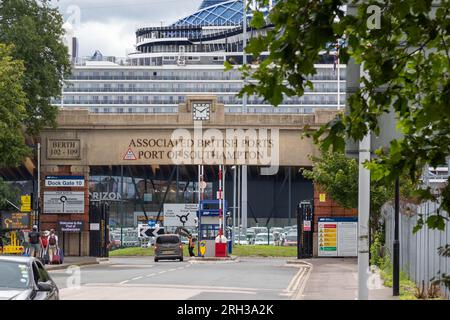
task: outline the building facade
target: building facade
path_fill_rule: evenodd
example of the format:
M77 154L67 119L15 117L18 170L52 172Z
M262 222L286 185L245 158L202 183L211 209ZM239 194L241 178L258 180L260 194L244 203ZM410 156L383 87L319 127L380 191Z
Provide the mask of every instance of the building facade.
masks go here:
M285 97L280 106L275 108L261 97L248 96L247 107L243 109L243 100L237 96L243 85L243 80L240 73L237 69L225 71L224 66L225 60L238 67L243 61L243 0L233 1L204 1L197 12L183 18L168 26L158 27L141 27L136 30L136 51L130 54L124 59L101 56L98 51L90 58L78 59L74 65L72 75L67 79L62 98L55 99L53 103L64 108L84 108L96 113L176 113L178 104L183 103L186 95L216 95L219 103L224 104L226 113L274 113L295 114L312 113L316 109L332 109L343 108L345 104L345 65L334 65L334 57L324 53L316 67L318 72L309 79L314 85L313 89L308 88L302 97ZM249 28L246 33L247 40L265 33L267 29L256 30ZM252 63L252 57L248 55L248 62Z

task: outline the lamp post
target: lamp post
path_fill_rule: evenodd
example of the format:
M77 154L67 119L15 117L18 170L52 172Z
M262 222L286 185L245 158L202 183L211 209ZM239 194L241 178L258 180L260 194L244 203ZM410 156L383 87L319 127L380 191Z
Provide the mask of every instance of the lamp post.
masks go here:
M400 206L399 197L400 192L399 187L399 178L397 178L395 182L395 207L394 230L393 254L393 296L400 296L399 272L400 274L399 259L400 246L399 239L399 204Z

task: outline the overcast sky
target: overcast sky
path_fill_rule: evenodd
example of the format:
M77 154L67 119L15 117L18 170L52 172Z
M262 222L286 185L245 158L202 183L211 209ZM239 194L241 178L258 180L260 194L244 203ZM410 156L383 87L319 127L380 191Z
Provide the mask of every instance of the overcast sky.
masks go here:
M139 26L155 26L163 24L168 25L183 17L195 12L201 4L202 0L58 0L53 0L52 3L58 7L66 22L70 22L74 29L74 34L79 40L80 55L85 56L92 55L95 50L100 50L103 55L111 55L121 57L125 57L127 53L134 51L135 37L135 29Z

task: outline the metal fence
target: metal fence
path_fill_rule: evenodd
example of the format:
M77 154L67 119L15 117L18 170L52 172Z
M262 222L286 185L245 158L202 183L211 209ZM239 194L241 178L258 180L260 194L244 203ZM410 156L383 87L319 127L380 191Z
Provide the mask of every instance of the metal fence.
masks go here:
M413 229L419 218L419 214L423 214L425 219L428 215L435 214L439 204L428 202L414 207L416 214L410 216L405 214L405 210L400 210L400 226L399 230L400 244L400 266L401 270L408 274L409 278L415 282L420 289L424 284L426 291L430 286L430 279L440 276L437 273L450 275L450 258L438 255L438 247L443 246L450 243L450 222L447 221L445 231L429 229L427 225L424 225L421 230L413 235ZM386 227L385 242L386 248L392 260L394 233L394 207L388 203L383 209ZM441 291L448 299L450 296L450 291L442 286Z

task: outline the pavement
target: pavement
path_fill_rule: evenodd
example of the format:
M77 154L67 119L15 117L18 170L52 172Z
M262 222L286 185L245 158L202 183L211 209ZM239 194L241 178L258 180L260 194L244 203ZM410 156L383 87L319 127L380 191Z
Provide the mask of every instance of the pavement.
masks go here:
M86 265L77 270L67 270L55 269L48 271L60 289L60 299L65 300L84 300L88 299L115 300L203 300L284 300L293 299L298 290L303 267L288 265L284 259L241 258L229 261L204 261L200 263L194 259L181 262L177 261L163 261L155 263L151 257L111 257L108 262L91 265Z
M46 265L46 269L50 271L51 270L59 270L68 268L70 266L74 265L78 266L95 265L101 263L107 262L110 258L105 258L85 257L65 257L64 259L64 263L59 265L49 265L51 264Z
M184 262L172 261L163 261L155 263L151 257L113 257L109 258L77 257L67 257L62 265L49 265L47 268L60 289L60 299L75 300L93 299L144 300L224 300L228 299L243 300L357 300L357 260L352 258L320 258L299 260L288 258L239 257L234 256L229 259L215 259L187 258ZM379 274L375 272L369 275L369 300L394 300L398 298L392 296L392 289L383 286ZM65 269L73 265L81 266L78 272Z
M309 263L311 267L311 271L306 280L305 290L296 298L304 300L356 300L358 293L358 283L357 262L357 258L316 258L301 260L305 263ZM399 298L392 296L392 288L383 286L382 281L378 272L369 273L369 300L396 300Z

